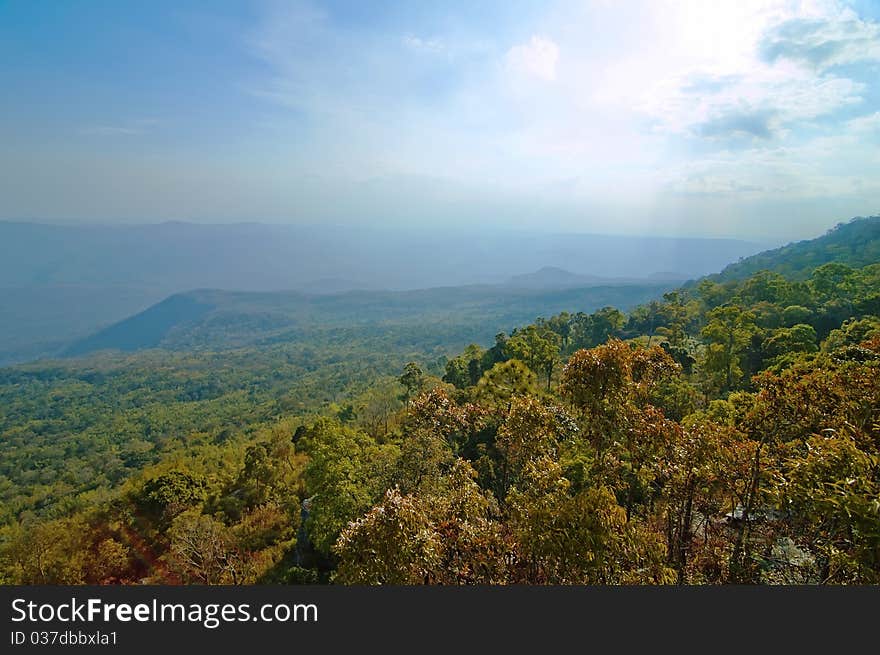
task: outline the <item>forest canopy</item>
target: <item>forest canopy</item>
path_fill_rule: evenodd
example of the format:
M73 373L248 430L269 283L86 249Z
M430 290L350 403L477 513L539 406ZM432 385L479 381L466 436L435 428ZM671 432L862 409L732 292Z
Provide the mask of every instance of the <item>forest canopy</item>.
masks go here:
M624 313L610 306L586 312L561 313L497 334L493 343L471 344L452 357L412 358L364 352L352 346L349 354L291 345L217 353L129 355L123 366L109 354L79 363L3 370L2 427L6 453L0 486L4 501L0 562L4 583L103 583L584 584L874 584L880 582L880 263L838 257L791 276L768 268L745 275L705 278Z

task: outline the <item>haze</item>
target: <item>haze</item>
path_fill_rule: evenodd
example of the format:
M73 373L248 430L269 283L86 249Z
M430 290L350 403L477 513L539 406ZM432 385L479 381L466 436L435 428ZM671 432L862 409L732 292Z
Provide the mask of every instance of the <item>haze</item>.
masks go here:
M558 2L263 2L39 3L15 0L0 4L0 219L136 224L169 220L420 227L475 226L565 232L707 236L779 241L815 236L841 219L876 213L880 174L880 6L876 2L655 0Z

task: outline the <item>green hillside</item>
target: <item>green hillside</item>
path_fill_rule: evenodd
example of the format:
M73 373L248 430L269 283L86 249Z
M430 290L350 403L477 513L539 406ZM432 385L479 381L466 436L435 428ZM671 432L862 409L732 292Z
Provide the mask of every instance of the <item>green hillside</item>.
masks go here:
M860 267L880 261L880 216L854 218L847 222L839 224L818 238L791 243L778 249L770 250L745 258L724 268L722 272L708 278L721 281L742 279L762 270L770 270L791 279L802 280L809 276L815 268L829 262L839 262L854 267Z

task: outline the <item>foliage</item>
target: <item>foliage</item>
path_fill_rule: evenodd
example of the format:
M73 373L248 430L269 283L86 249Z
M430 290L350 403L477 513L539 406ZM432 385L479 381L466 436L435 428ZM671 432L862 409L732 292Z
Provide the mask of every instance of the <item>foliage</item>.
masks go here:
M840 227L819 244L798 244L684 287L625 314L615 308L560 313L497 335L489 348L462 339L460 354L443 360L440 350L391 346L387 336L347 342L348 330L307 343L278 342L240 351L142 354L30 365L0 371L0 419L5 455L0 473L4 525L0 530L2 582L28 584L327 582L365 584L702 584L745 583L880 584L880 264L865 260L873 246L852 245L850 257L834 259L850 235L876 229L871 221ZM748 270L776 260L774 270Z

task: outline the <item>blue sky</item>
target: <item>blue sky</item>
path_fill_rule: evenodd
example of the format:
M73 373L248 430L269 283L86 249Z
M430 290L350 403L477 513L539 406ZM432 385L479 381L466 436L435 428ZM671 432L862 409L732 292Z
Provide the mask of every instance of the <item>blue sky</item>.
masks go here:
M785 240L813 236L842 219L880 213L880 1L764 0L588 0L553 2L185 2L120 3L83 0L52 3L0 0L0 218L110 222L243 221L431 226L452 224L583 232L718 235Z

